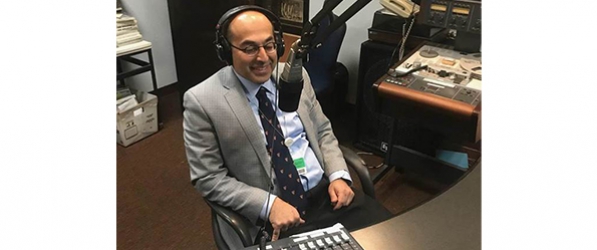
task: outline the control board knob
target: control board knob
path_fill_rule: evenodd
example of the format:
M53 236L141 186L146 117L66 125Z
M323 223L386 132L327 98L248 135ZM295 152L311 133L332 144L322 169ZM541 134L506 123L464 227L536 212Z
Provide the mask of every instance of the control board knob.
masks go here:
M427 50L423 50L419 53L422 57L427 58L433 58L439 55L440 54L436 51L431 49L425 49Z
M392 76L392 77L396 77L397 75L397 73L395 69L393 68L392 68L388 70L388 74Z

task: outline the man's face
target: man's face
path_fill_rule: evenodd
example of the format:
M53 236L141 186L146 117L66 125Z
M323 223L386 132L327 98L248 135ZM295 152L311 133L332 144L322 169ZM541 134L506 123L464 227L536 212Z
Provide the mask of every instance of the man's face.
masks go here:
M257 54L253 55L249 55L241 50L246 48L251 45L256 46L261 46L274 41L273 32L273 26L267 17L260 13L255 11L247 11L236 16L230 24L229 29L229 41L233 46L241 49L231 48L232 50L233 66L237 73L254 83L261 84L267 81L270 77L277 62L277 54L275 48L273 51L267 52L263 47L259 47Z

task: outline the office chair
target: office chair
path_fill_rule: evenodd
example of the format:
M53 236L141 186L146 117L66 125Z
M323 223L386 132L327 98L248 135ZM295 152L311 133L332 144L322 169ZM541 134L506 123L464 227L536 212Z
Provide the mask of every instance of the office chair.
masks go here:
M320 47L312 49L309 54L309 61L303 65L309 74L316 96L322 107L324 113L329 117L333 117L335 113L336 107L345 97L348 85L348 71L342 63L337 62L338 54L346 32L346 25L345 23L336 30L324 41ZM331 12L321 20L315 38L316 39L322 36L332 21L339 17Z
M254 242L250 235L249 231L253 226L251 222L248 219L229 208L221 206L205 199L203 200L210 206L212 215L212 228L214 239L219 250L228 249L221 234L221 231L217 219L218 215L222 219L234 229L244 246L245 247L252 246ZM375 199L375 193L373 183L370 178L368 170L359 156L353 151L341 145L339 145L347 164L357 175L362 187L363 192L367 195Z

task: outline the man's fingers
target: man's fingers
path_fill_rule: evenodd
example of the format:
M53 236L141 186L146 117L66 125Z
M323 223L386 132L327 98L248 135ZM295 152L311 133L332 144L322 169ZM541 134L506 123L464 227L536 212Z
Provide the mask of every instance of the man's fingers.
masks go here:
M332 204L335 204L338 200L338 198L335 192L336 191L332 191L328 193L330 193L330 200Z
M349 196L348 200L347 198L346 206L350 205L354 197L355 196Z
M295 227L297 227L306 222L301 218L299 216L299 220L295 225Z
M334 205L333 203L334 207L333 210L337 210L343 206L342 197L343 199L342 195L340 195L338 196L338 200Z
M306 222L301 218L300 217L298 218L299 220L292 224L289 228L293 227L297 227Z
M331 191L330 194L331 207L332 206L337 207L338 203L338 199L339 201L338 196L337 196L335 191ZM335 207L334 210L336 210Z
M343 205L341 202L337 202L334 207L333 210L337 210L341 208Z
M336 204L334 206L334 210L336 210L340 208L345 205L347 197L347 195L341 192L339 192L338 196L338 200Z
M278 229L274 228L272 234L272 241L274 241L278 240L280 233L280 229Z
M349 193L345 194L343 193L339 193L337 200L338 199L337 203L332 203L332 206L334 206L333 210L337 210L341 208L342 206L346 206L350 205L354 197L354 193Z
M347 200L345 204L346 206L350 205L352 201L354 198L354 193L350 193L347 197Z

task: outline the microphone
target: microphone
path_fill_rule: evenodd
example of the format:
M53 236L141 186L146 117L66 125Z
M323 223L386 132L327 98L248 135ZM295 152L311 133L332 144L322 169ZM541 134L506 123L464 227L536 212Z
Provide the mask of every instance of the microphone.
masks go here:
M302 75L302 56L299 54L295 55L299 50L299 45L300 39L298 39L291 46L288 58L283 71L279 79L279 96L278 105L281 110L287 112L292 112L297 111L304 82Z
M325 15L331 14L333 10L343 0L325 0L323 8L318 12L312 20L305 23L302 30L301 37L292 44L289 55L279 82L280 87L279 90L280 97L279 104L279 108L286 112L292 112L296 111L298 107L303 86L302 69L303 58L311 47L319 47L324 40L333 32L370 2L372 0L358 0L354 3L343 13L336 20L332 21L323 33L316 35L319 24Z

